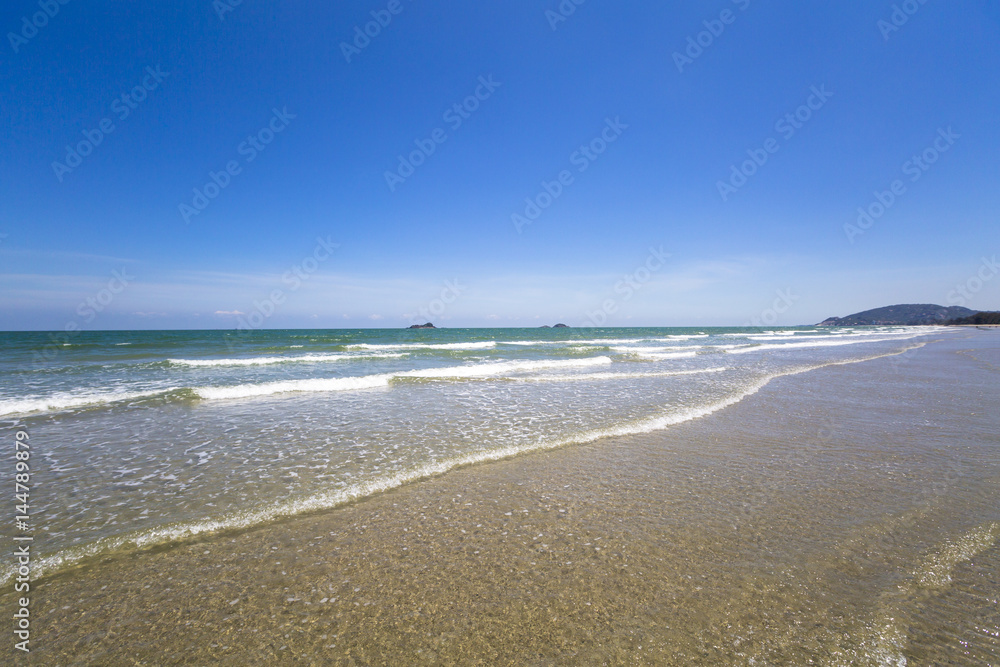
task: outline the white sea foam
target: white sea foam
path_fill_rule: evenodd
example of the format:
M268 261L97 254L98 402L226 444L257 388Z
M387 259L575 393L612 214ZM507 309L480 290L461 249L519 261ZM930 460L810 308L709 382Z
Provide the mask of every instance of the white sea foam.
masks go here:
M327 392L357 390L388 386L392 373L365 376L340 378L319 378L244 384L228 386L208 386L194 388L195 394L204 399L236 399L295 392Z
M676 359L692 358L697 356L697 350L693 350L690 346L644 347L636 347L623 346L619 347L613 347L612 350L621 354L628 355L641 360L654 361L662 361Z
M610 364L612 359L606 357L594 357L585 359L551 360L533 360L475 364L342 378L319 378L244 384L229 386L207 386L195 388L195 394L204 399L233 399L299 392L326 392L360 390L388 386L390 381L396 378L466 378L485 377L555 368L581 367Z
M35 577L73 565L91 557L124 549L141 549L182 540L217 531L244 529L286 517L335 507L463 466L503 459L530 452L592 442L604 438L649 433L708 415L735 404L756 393L773 379L833 365L843 365L896 355L927 344L920 343L897 352L797 368L775 375L763 377L738 389L730 396L709 404L670 411L658 416L552 439L539 438L536 442L520 446L497 447L461 455L445 460L425 464L410 470L357 483L345 488L323 492L302 498L287 500L261 508L233 513L216 519L162 526L99 539L89 544L34 559L32 571ZM6 585L16 574L15 565L3 564L0 568L0 585ZM387 378L391 375L371 376L366 379Z
M47 396L41 396L16 399L0 400L0 416L64 410L120 402L153 396L173 391L176 387L169 387L164 389L133 392L127 392L57 393Z
M788 335L774 334L746 334L744 337L750 340L760 341L761 340L790 340L793 336L789 333Z
M282 363L315 363L348 361L369 358L397 358L406 356L406 353L388 353L340 354L314 354L294 356L276 356L241 358L199 359L168 359L168 362L174 365L197 367L237 366L245 366L268 365Z
M512 380L527 382L581 381L637 379L645 378L692 375L723 372L730 369L727 367L715 367L711 368L676 371L644 372L609 372L566 374L562 375L552 374L529 376L510 378Z
M638 358L652 361L662 361L678 359L691 358L696 357L698 353L695 351L690 351L688 352L658 353L650 353L640 354Z
M911 336L890 338L869 338L854 340L823 340L768 344L767 343L754 346L743 347L731 349L727 351L730 354L738 354L770 350L784 350L823 347L830 347L863 344L868 343L892 341L902 340L915 337L916 335Z
M498 344L503 345L529 346L542 345L568 345L576 341L540 341L497 341Z
M324 492L303 498L288 500L255 510L238 512L216 519L164 526L103 538L84 546L71 548L57 554L41 557L34 561L33 573L36 578L46 573L76 564L83 560L105 553L127 549L142 549L178 541L217 531L243 529L262 524L281 518L337 507L346 503L393 489L408 483L447 472L458 467L508 458L524 453L592 442L603 438L650 432L704 416L733 404L754 393L766 384L767 378L730 397L711 405L677 411L661 416L613 427L592 430L564 438L538 441L529 445L500 447L470 453L423 465L410 470L353 484L349 487ZM5 583L13 577L15 568L6 564L0 567L0 582Z
M602 346L628 344L647 342L666 342L665 338L635 338L633 339L588 339L560 341L560 343L567 345L595 345Z
M609 357L592 357L583 359L539 360L511 361L435 368L343 378L313 378L222 386L204 386L192 388L199 398L209 400L236 399L299 392L326 392L360 390L387 386L392 378L465 378L486 377L551 369L594 366L613 363ZM66 393L20 399L0 400L0 416L71 409L143 398L174 391L178 387L168 387L163 389L137 392L97 392L83 395ZM215 366L238 360L204 360ZM259 363L262 357L247 361Z
M671 352L681 350L691 350L691 346L612 346L611 350L618 353L625 354L635 354L654 353Z
M491 349L496 346L496 342L492 341L481 341L477 342L455 343L425 343L387 344L354 344L347 346L351 349L374 350L409 350L424 349L447 350L476 350Z
M402 373L395 374L396 377L429 378L445 378L484 377L557 368L590 367L588 366L612 364L610 357L600 356L580 359L512 361L416 370Z

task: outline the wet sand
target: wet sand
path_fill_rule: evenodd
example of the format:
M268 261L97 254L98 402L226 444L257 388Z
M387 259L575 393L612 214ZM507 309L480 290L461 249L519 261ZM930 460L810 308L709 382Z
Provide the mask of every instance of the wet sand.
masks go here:
M33 652L14 656L18 664L343 664L348 665L755 664L970 664L1000 664L1000 401L1000 333L964 331L906 354L776 379L758 393L718 413L645 436L610 439L461 469L330 511L160 550L111 558L40 580L33 592ZM13 609L12 596L4 592L4 609Z

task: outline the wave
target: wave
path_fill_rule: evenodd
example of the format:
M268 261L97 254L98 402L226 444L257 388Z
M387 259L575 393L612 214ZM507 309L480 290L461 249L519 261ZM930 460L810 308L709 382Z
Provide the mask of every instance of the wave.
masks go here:
M410 470L354 484L346 488L327 491L298 499L289 499L267 507L233 513L215 519L157 527L99 539L89 544L70 548L54 555L40 557L33 562L33 573L35 578L54 571L75 565L85 560L111 552L133 549L140 550L177 542L215 532L244 529L305 513L330 509L461 467L510 458L527 453L589 443L606 438L650 433L706 416L736 404L758 392L774 379L806 372L828 366L845 365L898 355L924 346L925 341L898 351L856 359L800 367L763 377L744 386L731 395L708 405L692 407L632 422L591 430L561 438L543 439L521 446L497 447L470 453L423 465ZM16 567L5 563L0 569L0 585L6 585L16 574Z
M680 376L723 372L730 369L726 367L713 367L713 368L673 371L650 372L592 373L583 373L568 375L544 375L508 378L513 381L528 382L578 381L636 379L657 377Z
M691 358L696 357L698 353L695 351L691 351L687 352L661 353L647 353L638 355L641 360L658 361Z
M474 378L561 368L579 368L613 363L610 358L601 356L578 359L513 361L447 367L339 378L314 378L221 386L201 386L185 390L202 399L213 400L246 398L285 393L350 391L386 387L393 379ZM49 396L0 401L0 416L64 410L103 405L167 394L185 389L178 387L168 387L162 389L133 392L97 392L89 394L62 393ZM242 360L204 360L211 362L229 362Z
M659 361L676 359L693 358L699 353L690 346L643 347L634 347L622 346L620 347L611 347L612 351L629 356L636 359L648 361Z
M569 341L565 340L559 341L544 341L541 340L537 341L497 341L497 344L504 345L528 346L543 345L567 345L579 341Z
M368 358L395 358L404 357L408 353L387 353L349 354L314 354L295 356L280 356L237 358L207 359L168 359L168 364L195 367L240 366L267 365L282 363L315 363L345 361L349 361Z
M68 410L145 398L169 393L178 389L178 387L169 387L164 389L130 392L96 392L88 394L72 393L59 393L44 397L35 397L0 401L0 416Z
M229 386L214 386L198 387L194 389L195 394L204 399L228 399L245 398L284 393L305 392L329 392L368 389L388 386L393 379L414 378L470 378L495 376L504 374L553 368L582 367L612 363L609 357L593 357L586 359L523 361L515 361L435 368L343 378L326 378L291 380Z
M793 337L792 332L786 335L778 334L747 334L742 336L749 340L757 341L770 340L791 340Z
M586 339L561 341L566 344L587 345L598 345L602 346L649 342L665 342L664 338L649 338L619 339Z
M769 350L781 350L841 346L880 342L906 340L898 336L893 338L874 338L854 340L829 340L807 341L778 344L764 344L735 348L726 351L730 354L738 354ZM909 338L915 337L915 335L906 337Z
M388 386L392 374L380 374L360 377L306 379L226 386L214 386L198 387L193 390L197 396L204 399L230 399L245 398L292 392L327 392L365 389Z
M906 334L918 332L926 332L938 333L943 330L947 330L947 327L927 326L916 326L889 325L885 326L858 329L853 327L825 327L817 329L786 331L770 330L743 332L728 332L716 334L723 337L733 337L786 336L799 335L835 336L840 335L863 336L880 336L890 334Z
M70 548L56 554L39 558L34 561L33 573L36 578L53 571L76 565L82 561L111 552L127 550L141 550L182 541L210 533L245 529L280 519L322 510L327 510L461 467L504 459L531 452L593 442L604 438L645 433L708 415L738 402L766 385L769 378L753 384L740 393L713 404L613 427L595 429L561 439L543 440L521 446L499 447L457 456L446 460L426 464L407 471L354 484L346 488L323 492L302 498L287 500L271 506L230 514L217 519L163 526L102 538L84 546ZM14 577L15 567L5 564L0 570L0 582L5 583Z
M577 345L590 345L605 346L617 344L622 344L648 342L665 342L666 339L660 338L638 338L626 339L619 338L615 339L585 339L543 340L531 341L527 340L509 341L497 341L497 344L502 345L530 346L541 345L564 345L568 346Z
M794 338L794 334L803 334L809 339L852 338L864 339L874 337L893 339L902 339L920 333L929 333L925 331L915 330L911 329L894 331L890 330L885 330L862 332L785 332L763 333L743 334L742 336L748 339L757 341L768 340L790 340Z
M496 341L482 341L480 342L456 343L411 343L389 344L351 344L344 346L348 349L375 350L407 350L424 349L447 350L476 350L491 349L496 346Z
M600 356L581 359L513 361L417 370L395 374L395 377L406 378L450 378L495 376L503 374L560 368L575 367L584 367L611 364L612 360L608 357Z

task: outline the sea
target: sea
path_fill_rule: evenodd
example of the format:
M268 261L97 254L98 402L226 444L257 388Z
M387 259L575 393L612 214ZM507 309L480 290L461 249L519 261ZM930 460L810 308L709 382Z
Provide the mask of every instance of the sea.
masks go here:
M902 363L927 342L955 335L954 328L920 327L418 329L414 330L103 331L68 334L0 332L0 419L5 429L24 430L31 443L30 532L34 535L32 577L48 576L101 557L171 545L218 532L248 529L339 506L460 468L543 450L593 443L609 437L651 433L702 417L744 400L778 377L888 356ZM6 558L0 565L0 580L6 586L15 575L15 563ZM5 521L3 532L12 536L15 524Z

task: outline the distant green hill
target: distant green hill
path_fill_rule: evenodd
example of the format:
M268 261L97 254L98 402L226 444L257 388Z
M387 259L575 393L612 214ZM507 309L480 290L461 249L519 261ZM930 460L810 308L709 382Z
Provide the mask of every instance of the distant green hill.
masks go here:
M951 320L946 323L950 325L1000 325L1000 312L992 311L987 312L980 312L970 316Z
M958 306L947 307L931 304L900 304L865 311L841 318L833 317L823 321L817 326L854 326L877 325L920 325L943 324L955 319L964 318L975 315L977 311Z

